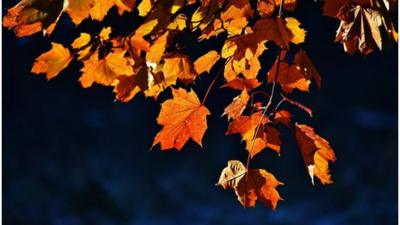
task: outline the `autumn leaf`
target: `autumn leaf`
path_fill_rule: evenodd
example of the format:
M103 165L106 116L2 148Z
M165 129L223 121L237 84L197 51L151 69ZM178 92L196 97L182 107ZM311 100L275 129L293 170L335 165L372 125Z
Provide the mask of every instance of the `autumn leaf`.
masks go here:
M276 9L280 7L282 0L261 0L257 2L257 10L261 17L268 17L272 16ZM283 9L289 11L293 11L295 8L297 1L298 0L288 0L284 1Z
M250 98L250 97L247 92L246 89L244 89L239 96L235 97L230 105L228 105L224 110L224 114L223 112L222 116L227 115L228 119L229 120L234 119L241 115L246 107L247 104Z
M137 83L136 78L135 76L128 76L124 75L117 77L117 78L112 85L114 86L114 92L116 95L116 100L126 103L133 99L137 93L139 93L141 89L140 88Z
M18 4L13 7L9 9L3 19L3 26L14 31L18 37L29 36L38 32L42 31L46 34L51 34L61 14L66 8L68 5L68 0L49 0L45 1L39 0L21 0Z
M274 177L275 176L265 170L261 169L251 169L247 171L243 164L239 161L235 160L229 160L226 168L224 168L221 174L219 181L217 185L221 185L225 189L234 189L237 197L240 203L245 207L255 207L257 199L261 202L267 207L275 210L277 205L278 201L282 199L279 193L276 189L278 185L284 185Z
M227 167L224 168L221 173L217 184L216 185L222 186L225 190L229 189L233 189L237 187L239 182L244 176L247 172L246 168L240 161L236 160L231 160L227 162Z
M285 93L290 93L295 89L308 92L309 90L309 86L311 82L310 79L307 79L304 74L300 71L296 65L289 65L288 63L284 62L279 62L279 67L277 61L272 67L268 73L267 75L268 77L268 82L273 82L277 81L280 85ZM277 74L278 67L279 69L278 73Z
M165 80L169 80L168 81L171 85L175 83L178 78L184 83L187 84L192 83L196 78L197 74L194 68L194 66L190 59L186 55L180 54L175 54L171 56L164 58L165 64L164 62L163 71Z
M193 90L189 92L181 88L172 90L173 98L162 103L160 113L157 119L158 124L163 126L162 130L158 132L154 139L153 146L160 144L161 146L161 150L166 150L176 148L179 152L184 145L190 138L202 147L202 138L207 128L206 116L211 114L208 109L203 105L200 102L197 96Z
M82 21L90 16L90 10L93 6L95 4L95 0L67 0L69 1L69 5L67 11L68 14L74 24L77 25L81 23Z
M205 72L209 73L211 69L220 58L220 56L217 51L211 50L213 51L210 51L204 55L200 57L194 62L194 66L197 73L197 74L201 74Z
M279 131L273 127L271 121L266 117L259 112L255 112L250 116L240 116L236 118L229 124L228 129L225 135L232 134L241 134L242 140L246 141L246 149L249 153L252 158L263 150L268 147L278 153L280 152L280 146L281 144Z
M256 78L252 79L245 79L238 77L239 78L235 78L235 79L228 82L222 86L220 87L227 87L238 90L242 90L246 89L247 91L251 91L251 90L256 88L260 86L262 84Z
M319 73L313 64L311 60L308 56L304 50L300 50L296 53L295 57L294 62L298 68L297 69L304 74L304 77L308 80L314 80L319 88L321 88L321 77Z
M315 133L313 128L303 124L296 124L296 138L300 148L303 158L308 170L309 175L313 184L314 184L314 175L320 180L322 184L328 184L333 183L330 173L329 168L329 162L335 162L336 158L335 154L332 148L330 147L329 142Z
M81 48L85 46L90 42L91 38L90 34L86 33L81 33L79 37L73 41L73 43L71 45L72 48L77 49Z
M268 18L262 19L257 21L254 27L254 32L257 34L258 38L269 41L272 41L282 48L288 48L290 43L299 44L305 41L305 37L306 31L298 26L301 24L293 17L289 17L284 19L280 18Z
M124 57L125 51L114 52L110 53L102 59L100 59L98 51L96 51L88 60L84 61L84 65L82 69L82 75L79 80L83 88L89 88L94 83L96 83L107 86L111 85L118 76L126 75L128 76L133 74L132 67L128 59Z
M34 60L35 62L32 68L31 72L37 74L46 73L46 78L49 80L56 76L64 69L68 66L72 59L70 51L61 44L56 43L52 43L52 47L49 51L44 53Z
M285 126L290 127L291 117L291 113L289 111L285 110L281 110L276 112L275 111L274 118L274 122L275 124L280 123L284 124Z
M125 12L131 12L136 2L136 0L115 0L115 4L117 7L119 15L121 15Z

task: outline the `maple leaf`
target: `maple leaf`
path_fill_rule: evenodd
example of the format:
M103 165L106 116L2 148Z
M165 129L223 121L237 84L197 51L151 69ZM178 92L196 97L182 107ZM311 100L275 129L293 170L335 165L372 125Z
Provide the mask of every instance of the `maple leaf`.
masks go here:
M228 120L234 119L241 115L246 107L250 97L247 92L246 89L244 89L239 96L235 97L230 105L228 105L224 110L224 114L223 112L222 116L226 115L228 116Z
M305 77L305 76L298 68L295 64L291 65L285 62L279 62L279 67L277 61L272 67L268 73L267 75L268 77L268 82L272 82L277 81L280 85L285 93L290 93L295 89L308 92L311 81ZM277 71L278 67L279 69L278 74Z
M18 4L8 10L6 14L3 19L3 26L14 31L18 37L28 36L38 32L42 31L46 34L51 34L62 12L67 8L68 4L68 0L49 0L45 1L39 0L21 0Z
M315 133L313 128L303 124L296 124L296 138L300 148L304 161L306 165L313 184L314 184L314 175L320 180L322 184L328 184L332 183L331 176L329 170L329 162L335 162L336 158L335 154L332 148L330 147L329 142Z
M178 78L184 83L187 84L192 83L195 79L197 75L196 70L195 72L194 66L190 59L186 55L180 54L179 55L178 53L171 56L164 58L165 64L164 62L163 71L165 80L168 80L168 86L174 84Z
M321 88L321 77L319 73L313 64L311 60L308 56L304 50L299 50L295 55L294 63L296 64L298 70L302 72L307 80L309 80L313 79L316 83L319 88Z
M276 9L277 8L279 7L282 1L283 0L261 0L257 2L257 10L261 17L268 17L272 16ZM293 11L295 8L297 1L298 0L288 0L284 1L283 9L289 11Z
M80 24L84 19L88 18L90 14L90 10L93 6L95 4L95 0L69 0L69 6L67 10L67 12L73 23L76 25Z
M268 18L262 19L257 21L254 27L254 31L257 36L263 40L272 41L282 48L288 48L290 43L299 44L305 41L305 37L306 31L300 27L299 28L300 24L295 18L289 17L284 19L280 18Z
M194 63L194 67L197 73L197 74L201 74L205 72L209 73L212 67L217 63L220 58L220 56L217 51L211 50L213 51L210 51L205 54L197 59Z
M220 87L228 87L233 89L240 90L246 89L247 91L251 91L251 90L256 88L260 86L261 84L258 80L257 78L251 79L246 79L238 77L228 82L222 86Z
M260 112L256 112L249 116L240 116L234 119L229 125L227 130L226 135L231 134L241 134L242 140L246 141L246 149L249 153L252 158L263 150L268 147L278 153L280 152L280 147L281 143L278 130L272 126L271 122L267 117L263 116Z
M222 49L221 54L222 58L228 59L232 58L226 62L224 72L224 77L228 82L233 80L237 78L239 74L243 74L246 79L252 79L256 78L258 73L261 68L261 65L258 58L263 53L266 48L264 44L265 41L258 41L254 35L250 34L249 35L241 36L237 38L229 39L226 41Z
M44 53L34 60L35 62L32 68L31 72L37 74L46 73L46 78L49 80L56 76L64 69L68 66L72 59L70 51L61 44L55 43L51 43L52 47L49 51Z
M245 207L255 207L257 200L261 201L265 206L275 210L277 205L278 201L282 199L279 193L276 189L278 185L284 185L274 177L275 176L265 170L261 169L251 169L247 171L243 164L239 161L235 160L229 160L226 168L224 168L221 174L217 185L221 185L225 189L234 189L237 197L240 203Z
M384 21L379 11L373 10L368 8L364 8L359 5L351 4L345 4L340 10L338 17L340 18L341 22L336 35L336 41L342 41L345 52L352 54L356 51L359 50L362 54L366 55L372 52L376 47L382 50L382 40L380 28L383 25ZM391 27L387 27L386 29L390 36L394 33L392 29L393 25Z
M128 76L133 74L133 70L129 60L124 57L125 51L114 52L110 53L102 59L99 58L99 53L97 50L88 60L84 61L84 65L82 69L82 75L79 80L81 83L82 87L86 88L90 87L94 83L96 83L107 86L111 85L115 79L119 76L126 75Z
M153 146L160 144L161 146L161 150L166 150L176 148L179 152L184 145L190 138L202 147L202 138L207 128L207 124L206 117L211 114L208 109L203 105L200 102L196 94L193 90L189 92L181 88L172 90L173 98L162 103L160 113L157 119L158 124L163 126L162 130L158 132L154 139Z
M125 103L133 99L137 93L141 90L137 83L136 78L135 76L128 76L122 75L124 76L118 76L116 82L115 80L113 84L114 88L114 93L116 93L116 100L118 100Z

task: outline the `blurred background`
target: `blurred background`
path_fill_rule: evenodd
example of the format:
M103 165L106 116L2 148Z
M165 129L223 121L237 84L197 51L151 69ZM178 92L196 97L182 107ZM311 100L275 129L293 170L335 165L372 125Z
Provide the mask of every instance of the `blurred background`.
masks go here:
M203 139L204 150L191 142L180 152L175 151L161 152L158 147L149 152L153 137L160 127L155 123L160 107L159 102L139 96L127 104L115 102L111 89L95 85L89 89L83 89L78 82L80 65L76 62L49 83L44 76L30 75L33 59L50 48L50 40L69 44L78 34L66 15L62 17L52 38L45 38L38 34L28 38L17 39L11 31L3 30L3 223L7 225L98 225L225 224L293 224L322 225L339 224L388 225L397 223L397 206L398 102L397 46L388 43L383 52L378 51L366 57L357 54L353 56L344 53L341 45L333 42L339 21L322 16L321 3L301 0L295 15L309 33L303 46L323 77L322 90L313 87L311 95L298 95L297 99L314 109L315 118L304 121L314 127L319 134L329 140L337 155L338 161L332 165L334 184L325 187L318 183L312 186L298 148L290 132L282 132L283 147L281 157L270 151L265 151L252 161L252 168L265 168L286 184L278 189L284 199L275 212L260 205L252 209L243 209L232 192L214 186L221 170L231 158L245 161L247 156L239 136L224 136L227 125L226 118L220 118L224 108L238 92L214 87L206 104L213 114L208 120L209 127ZM130 16L116 17L108 16L106 23L117 24L116 29L124 29L124 23L136 23ZM199 96L203 96L212 76L204 74L195 87ZM100 25L87 21L79 28L83 30L98 30ZM3 1L3 14L17 1ZM170 91L160 96L160 102L170 96ZM298 111L299 118L304 112Z

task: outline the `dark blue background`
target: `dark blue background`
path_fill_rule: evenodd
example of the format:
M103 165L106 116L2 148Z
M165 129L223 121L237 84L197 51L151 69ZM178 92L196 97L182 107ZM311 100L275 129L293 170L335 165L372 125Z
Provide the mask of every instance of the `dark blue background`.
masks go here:
M315 118L306 122L314 127L320 135L330 140L337 154L338 160L332 167L335 184L329 186L311 185L300 154L291 135L284 133L283 154L279 157L271 151L265 151L252 162L253 168L265 168L286 184L278 189L284 199L274 212L259 205L254 209L243 209L233 193L214 186L220 171L230 159L246 160L246 154L238 136L224 136L227 125L226 118L219 118L225 106L238 92L214 88L206 104L214 116L209 118L209 127L204 138L204 150L192 143L186 146L183 152L150 150L153 137L159 128L155 120L159 110L159 103L141 96L127 104L115 103L110 89L96 85L89 89L82 89L77 81L79 64L75 63L59 76L49 82L42 76L34 76L29 73L34 58L50 48L50 39L68 44L77 34L67 16L63 16L52 38L44 38L39 34L28 38L18 39L10 32L3 29L3 219L5 225L40 224L64 225L185 224L296 224L319 225L342 224L395 224L397 220L397 58L397 46L388 45L383 53L376 52L367 57L357 55L351 56L343 52L341 45L332 42L339 22L321 15L320 5L310 0L300 2L296 15L308 32L307 41L304 47L323 77L323 88L319 90L313 89L312 95L301 95L301 100L314 109ZM206 74L197 83L196 89L201 97L212 77ZM125 20L108 19L122 26L127 23L136 23L125 16ZM16 1L2 2L5 8L12 6ZM90 29L93 23L85 22L82 27ZM168 97L170 92L160 98Z

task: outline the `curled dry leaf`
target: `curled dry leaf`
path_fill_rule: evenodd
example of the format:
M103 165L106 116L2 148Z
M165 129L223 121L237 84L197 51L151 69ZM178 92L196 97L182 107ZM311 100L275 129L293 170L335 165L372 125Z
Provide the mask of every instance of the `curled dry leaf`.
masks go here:
M330 175L329 166L329 162L335 162L336 158L335 154L332 148L330 147L329 142L315 133L313 128L303 124L296 124L296 138L300 148L303 158L308 170L309 175L313 184L314 184L314 175L320 180L322 184L329 184L333 182Z
M52 43L52 47L49 51L44 53L37 58L36 58L33 66L31 70L32 73L38 74L42 73L46 73L46 78L49 80L56 76L64 69L68 66L72 59L70 51L61 44L56 43Z
M240 203L245 207L255 207L257 199L261 202L267 207L275 210L277 205L278 201L282 199L279 193L276 189L278 185L284 185L276 179L274 175L262 169L251 169L247 172L244 165L240 161L234 160L229 160L227 167L223 169L219 180L217 185L221 185L225 189L234 189L236 195Z
M154 139L153 146L154 146L160 143L161 147L161 150L166 150L174 148L181 150L184 145L190 138L202 147L202 138L207 128L206 116L211 114L208 109L203 105L200 102L197 96L193 90L189 92L181 88L172 90L173 98L162 103L160 113L157 119L158 124L163 126L162 130L158 132Z
M230 105L228 105L224 110L224 114L223 112L222 116L227 115L228 119L229 120L234 119L241 115L245 109L250 98L250 97L247 92L246 89L244 89L239 96L235 97Z

